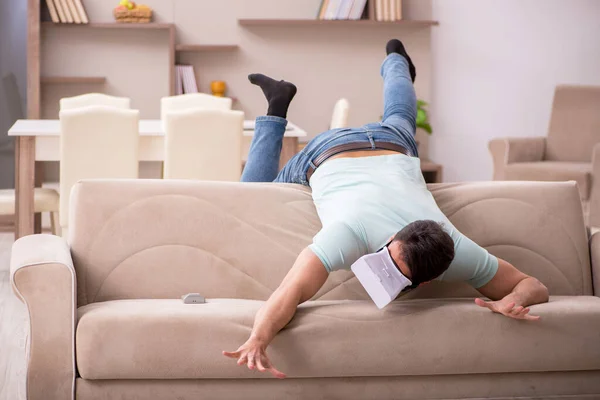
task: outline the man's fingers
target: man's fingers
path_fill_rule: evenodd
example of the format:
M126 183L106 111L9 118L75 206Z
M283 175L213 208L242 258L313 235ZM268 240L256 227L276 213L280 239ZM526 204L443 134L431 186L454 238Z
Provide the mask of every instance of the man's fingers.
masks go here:
M243 365L247 363L248 361L248 355L244 354L238 360L238 365Z
M267 369L263 364L260 356L256 358L256 363L257 369L261 372L265 372Z
M248 354L248 360L247 364L249 369L252 370L254 369L255 365L255 354L256 353L252 352Z
M522 306L518 306L509 311L513 316L515 316L519 317L524 309Z
M507 304L506 305L501 307L499 311L504 314L510 314L513 309L514 309L516 303L512 302Z
M271 365L267 370L276 378L281 379L287 378L286 377L285 373L281 372Z
M493 311L494 311L494 309L493 305L489 302L487 302L479 298L475 298L475 303L479 306L485 308L487 308Z
M526 315L530 312L530 308L526 307L525 309L524 307L520 314L521 316L525 316Z
M540 316L536 316L527 314L525 314L522 318L526 320L532 321L536 321L540 319Z
M286 378L286 374L282 372L275 368L266 354L264 354L264 366L267 366L266 370L270 372L274 377L278 379L282 379Z
M223 351L222 354L227 357L232 358L239 358L241 352L239 351L231 352Z

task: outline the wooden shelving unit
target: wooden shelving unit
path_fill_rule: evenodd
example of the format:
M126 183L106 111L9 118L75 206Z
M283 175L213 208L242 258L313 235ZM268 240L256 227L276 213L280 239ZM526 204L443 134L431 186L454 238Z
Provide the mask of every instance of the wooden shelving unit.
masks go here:
M386 21L378 21L369 19L355 20L328 20L306 19L239 19L238 24L242 26L329 26L369 27L388 27L392 26L403 27L428 27L438 25L439 21L427 20L402 20L390 22Z
M39 78L41 79L41 84L102 84L106 83L106 77L95 77L73 76L62 76L64 77L56 76L51 77L49 76Z
M77 27L93 29L160 29L165 30L174 28L175 25L170 23L101 23L77 24L68 24L48 22L42 22L41 26L46 28L50 27L63 28L70 28Z
M184 44L176 45L175 50L179 52L204 52L233 51L239 49L239 46L234 44L228 45L204 45Z

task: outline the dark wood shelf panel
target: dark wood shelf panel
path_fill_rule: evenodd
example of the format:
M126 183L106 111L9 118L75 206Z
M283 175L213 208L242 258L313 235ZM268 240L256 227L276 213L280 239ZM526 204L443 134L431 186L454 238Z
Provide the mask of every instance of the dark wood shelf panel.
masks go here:
M44 84L102 84L106 83L106 77L96 77L74 76L47 76L45 77L41 77L41 83Z
M162 30L174 28L174 24L168 23L118 23L114 22L112 23L92 23L86 24L64 23L42 22L42 27L77 27L99 29L164 29Z
M301 19L240 19L237 24L244 26L329 26L349 26L354 27L358 26L381 27L385 26L412 27L426 27L438 25L439 21L425 20L410 20L388 21L362 20L323 20Z
M184 44L180 44L175 47L176 51L181 52L207 52L216 51L214 52L221 51L233 51L239 49L239 46L234 44L228 45L204 45Z

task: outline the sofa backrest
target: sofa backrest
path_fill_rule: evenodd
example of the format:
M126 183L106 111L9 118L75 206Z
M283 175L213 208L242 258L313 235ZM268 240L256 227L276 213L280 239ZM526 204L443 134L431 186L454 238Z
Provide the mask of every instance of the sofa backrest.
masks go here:
M555 90L546 148L545 160L553 161L591 162L594 145L600 143L600 86L558 85Z
M176 298L195 291L207 297L266 299L277 287L302 249L309 244L321 226L308 189L297 185L259 184L165 180L139 180L78 182L72 193L69 239L77 275L79 305L108 300L148 298ZM592 294L587 236L577 189L574 182L550 183L490 182L486 183L443 184L430 187L441 209L462 232L497 255L510 261L525 272L539 278L554 295ZM367 295L350 271L340 271L333 274L315 297L321 299L368 299ZM431 284L412 292L409 297L448 297L477 296L476 292L465 284Z

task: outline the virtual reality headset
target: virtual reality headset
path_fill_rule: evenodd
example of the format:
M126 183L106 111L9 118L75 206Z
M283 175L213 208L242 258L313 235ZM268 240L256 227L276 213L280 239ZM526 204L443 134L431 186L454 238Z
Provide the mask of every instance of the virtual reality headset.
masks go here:
M363 256L356 261L351 267L353 272L374 302L380 310L391 302L403 291L412 289L412 282L400 270L390 255L387 243L382 249L375 253Z

